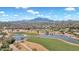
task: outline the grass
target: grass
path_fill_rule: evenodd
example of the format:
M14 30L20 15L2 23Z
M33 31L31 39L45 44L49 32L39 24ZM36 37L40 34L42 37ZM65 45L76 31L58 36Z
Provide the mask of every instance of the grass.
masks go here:
M37 33L27 32L15 32L12 34L21 34L32 35L37 35Z
M77 46L72 45L61 41L56 39L52 39L40 38L36 37L32 37L28 39L28 41L38 43L42 45L48 49L48 50L53 51L79 51L79 47Z

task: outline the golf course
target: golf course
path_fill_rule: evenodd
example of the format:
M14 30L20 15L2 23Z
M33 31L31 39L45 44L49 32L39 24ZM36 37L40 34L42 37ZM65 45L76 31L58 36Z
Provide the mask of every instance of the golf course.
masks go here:
M70 44L64 42L60 40L54 39L41 38L37 37L32 37L27 40L28 41L38 43L42 45L50 51L79 51L79 46L77 46Z

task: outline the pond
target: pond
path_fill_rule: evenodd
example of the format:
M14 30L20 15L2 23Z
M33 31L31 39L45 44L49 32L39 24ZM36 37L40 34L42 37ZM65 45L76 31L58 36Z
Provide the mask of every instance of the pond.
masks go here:
M14 34L10 37L13 38L17 41L23 40L28 36L25 36L21 34Z
M39 35L38 37L45 38L49 38L53 39L51 38L58 39L62 39L69 42L77 44L79 44L79 41L73 38L62 34L58 34L48 35L42 34L44 35Z
M77 44L79 44L79 41L71 37L61 34L56 34L50 35L40 34L42 35L38 35L38 37L43 38L47 38L54 39L52 38L57 39L62 39L69 42ZM10 37L13 38L17 41L24 40L26 38L27 40L27 36L25 36L21 34L14 34Z

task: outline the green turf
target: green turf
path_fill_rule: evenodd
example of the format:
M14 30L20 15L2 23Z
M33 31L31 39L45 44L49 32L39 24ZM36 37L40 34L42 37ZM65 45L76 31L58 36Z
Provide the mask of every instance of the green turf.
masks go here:
M12 34L21 34L32 35L37 35L37 33L33 33L25 32L15 32Z
M48 50L53 51L79 51L79 47L77 46L72 45L61 41L56 39L49 39L43 38L31 37L33 38L29 38L28 41L38 43L42 45L48 49Z

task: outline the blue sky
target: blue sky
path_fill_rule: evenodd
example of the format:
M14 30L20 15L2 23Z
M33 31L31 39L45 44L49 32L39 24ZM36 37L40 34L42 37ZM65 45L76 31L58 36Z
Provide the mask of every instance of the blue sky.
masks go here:
M11 21L24 20L28 20L39 17L48 18L52 20L66 20L70 19L75 20L79 20L79 8L77 7L0 7L0 21Z

